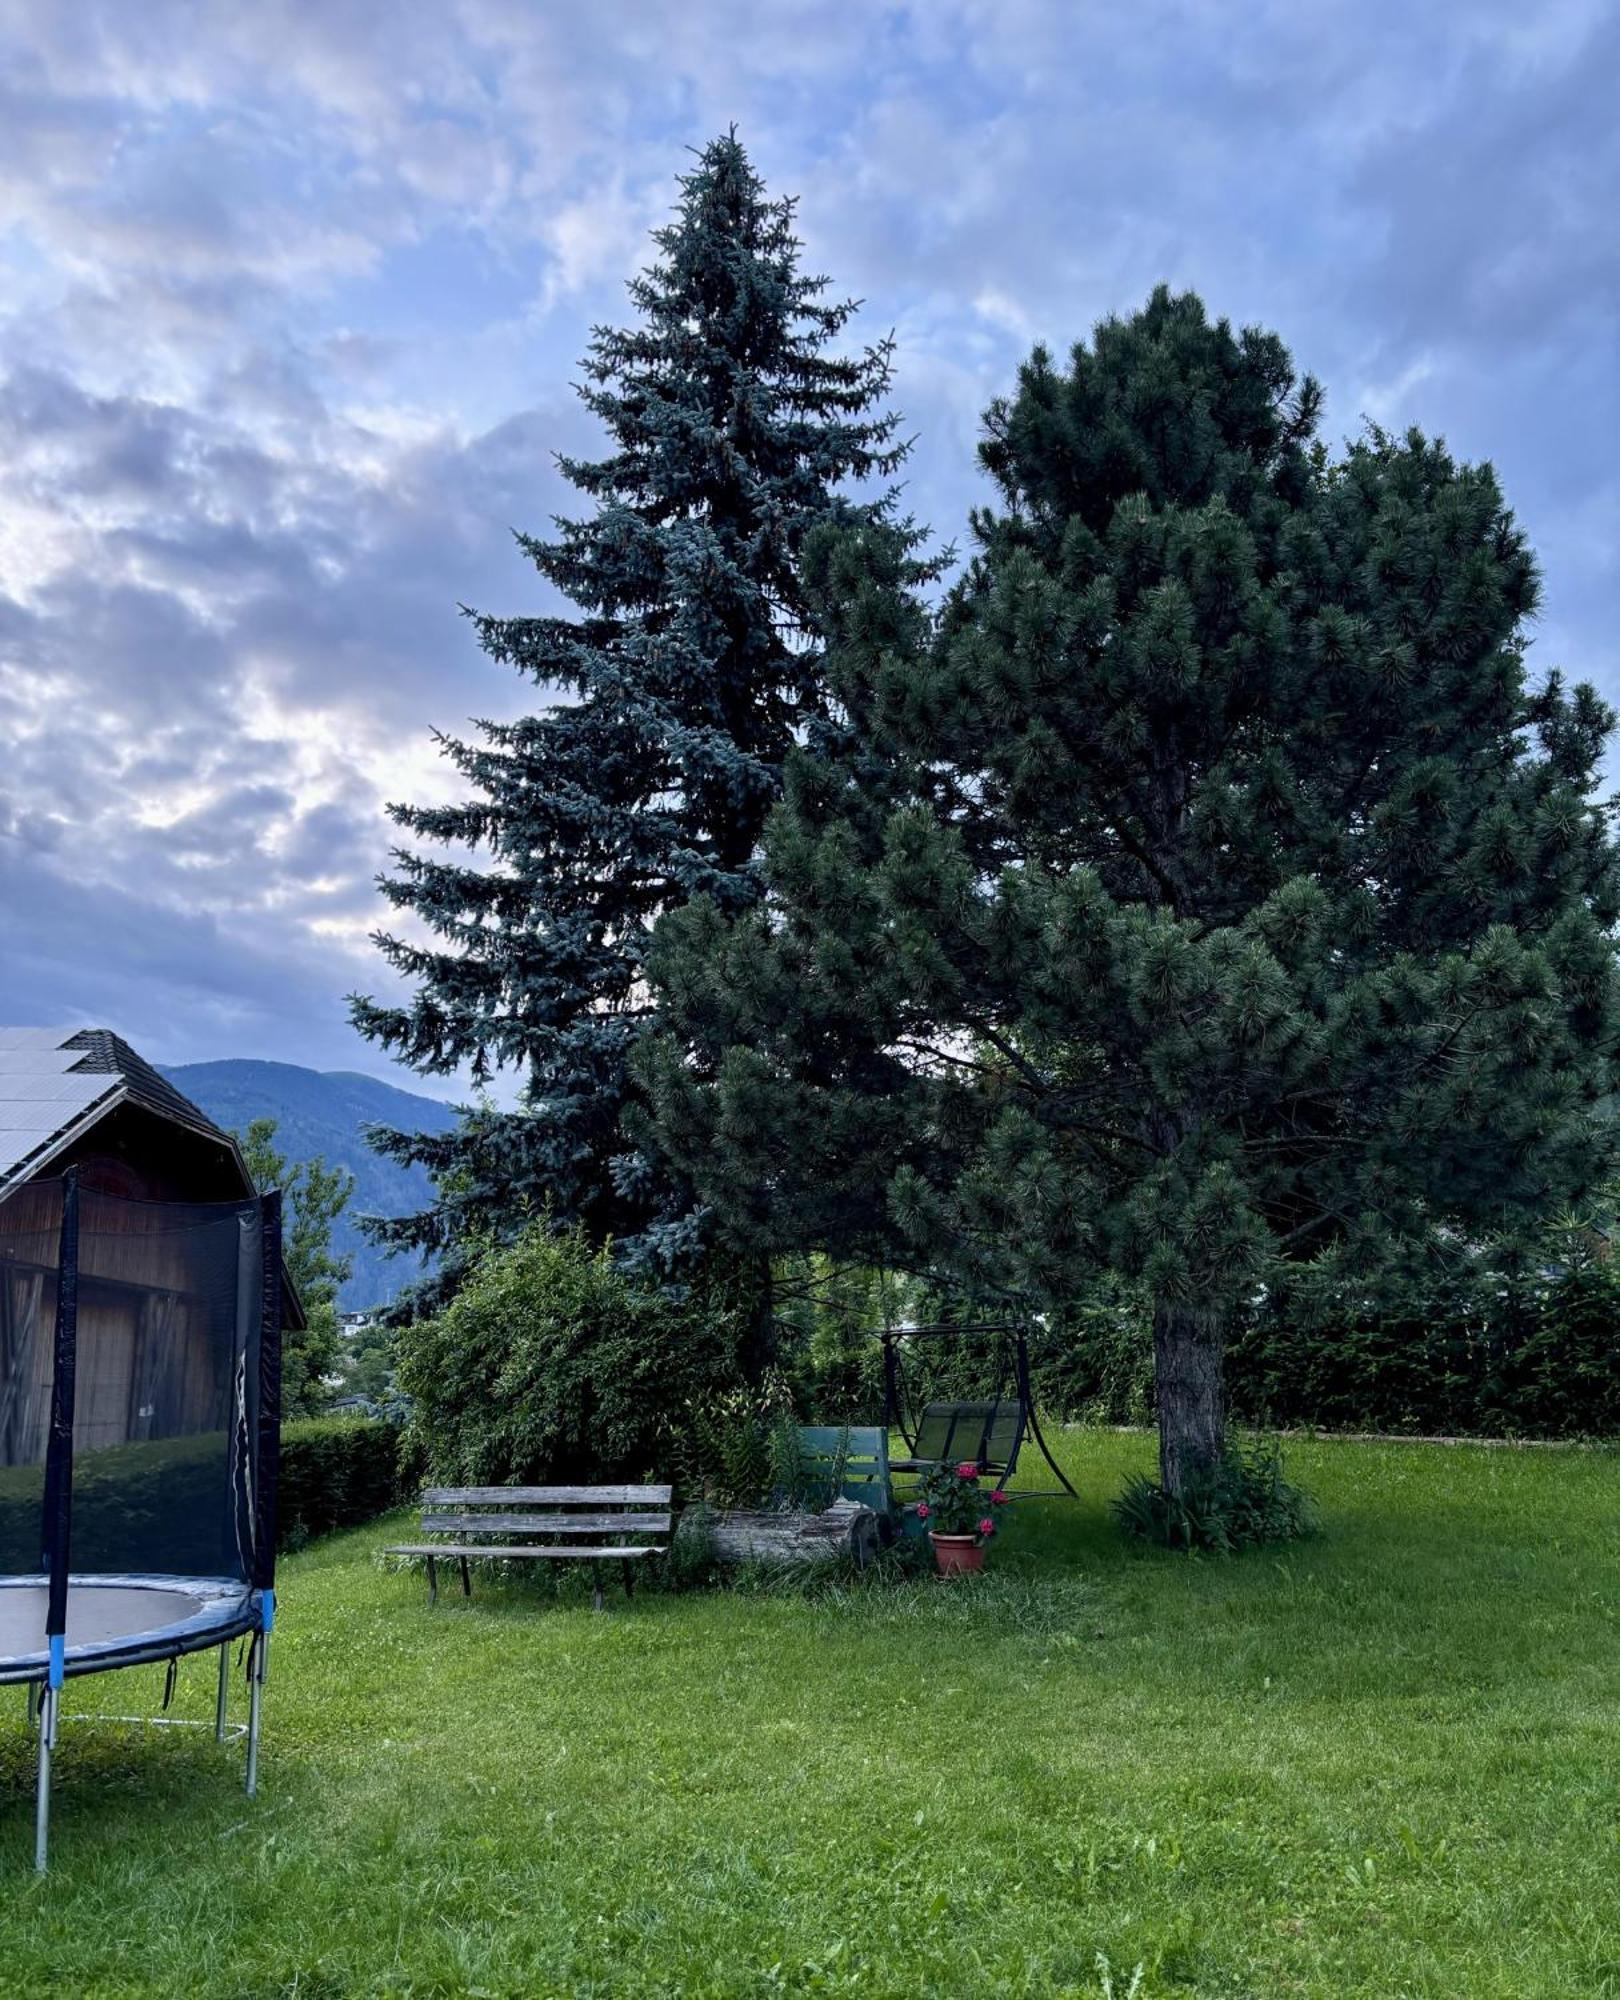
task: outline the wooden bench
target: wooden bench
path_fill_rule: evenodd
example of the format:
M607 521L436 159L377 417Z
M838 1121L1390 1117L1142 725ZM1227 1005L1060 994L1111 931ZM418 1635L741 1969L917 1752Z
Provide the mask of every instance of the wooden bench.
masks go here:
M437 1562L458 1561L464 1594L471 1597L469 1562L476 1559L588 1562L592 1565L595 1609L603 1609L602 1564L619 1563L627 1597L631 1595L634 1564L668 1548L672 1489L668 1484L576 1487L468 1487L427 1489L423 1496L422 1531L451 1539L391 1547L386 1554L425 1558L431 1605L437 1602Z

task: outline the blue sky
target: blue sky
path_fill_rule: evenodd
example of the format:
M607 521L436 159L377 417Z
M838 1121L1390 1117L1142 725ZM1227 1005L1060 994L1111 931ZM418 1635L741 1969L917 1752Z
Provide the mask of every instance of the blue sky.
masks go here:
M456 608L532 609L542 597L510 538L571 504L550 457L593 442L570 386L591 323L615 318L689 148L734 122L773 191L798 194L807 261L867 302L861 332L898 334L898 401L917 435L910 504L947 541L981 491L972 460L979 412L1037 338L1061 348L1165 278L1235 320L1274 326L1328 389L1331 436L1370 418L1442 432L1462 456L1492 458L1544 561L1547 589L1533 659L1620 692L1613 637L1620 447L1620 17L1611 5L1281 5L1268 0L928 0L917 6L762 0L580 6L513 0L261 0L235 7L0 0L0 1019L111 1024L160 1061L247 1054L382 1071L346 1026L343 994L382 983L370 945L389 798L446 794L430 731L515 712L534 692L483 660Z

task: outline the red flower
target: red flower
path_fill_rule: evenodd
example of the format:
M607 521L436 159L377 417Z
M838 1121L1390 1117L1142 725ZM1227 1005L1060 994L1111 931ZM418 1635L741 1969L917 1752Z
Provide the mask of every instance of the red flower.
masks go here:
M926 1502L921 1502L917 1504L916 1511L918 1519L928 1519L932 1511Z
M1004 1490L997 1488L991 1492L989 1497L992 1505L1000 1506L1007 1503L1008 1496Z
M981 1536L989 1537L996 1532L996 1525L992 1517L986 1516L978 1522L978 1531Z
M976 1461L961 1461L956 1468L958 1476L966 1480L978 1481L979 1473L979 1468Z

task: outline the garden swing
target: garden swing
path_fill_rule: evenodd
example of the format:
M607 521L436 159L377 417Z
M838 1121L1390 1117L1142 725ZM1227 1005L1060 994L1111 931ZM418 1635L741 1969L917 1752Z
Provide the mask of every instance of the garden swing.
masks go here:
M885 1328L882 1333L885 1427L902 1435L910 1455L889 1460L892 1471L923 1473L942 1461L971 1460L1003 1484L1013 1479L1025 1440L1031 1440L1059 1483L1059 1489L1032 1489L1031 1497L1079 1497L1051 1451L1040 1428L1032 1390L1027 1338L1023 1327L1015 1322L985 1321ZM908 1392L907 1361L915 1374L921 1357L918 1345L948 1338L992 1348L996 1375L995 1394L987 1400L917 1399Z

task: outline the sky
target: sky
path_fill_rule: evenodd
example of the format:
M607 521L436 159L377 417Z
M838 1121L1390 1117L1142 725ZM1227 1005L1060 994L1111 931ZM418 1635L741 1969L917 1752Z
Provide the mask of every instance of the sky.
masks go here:
M255 1056L404 1077L347 1026L345 994L390 991L369 935L384 918L374 882L391 842L384 802L452 794L432 733L522 712L545 697L481 655L458 606L519 613L549 604L512 538L575 504L552 459L597 442L571 387L592 324L615 321L692 148L734 123L773 193L797 194L806 263L864 302L858 334L898 338L895 398L915 436L908 505L946 543L985 492L973 460L980 412L1038 339L1061 351L1166 279L1234 321L1272 326L1326 386L1331 438L1373 421L1442 433L1461 457L1493 459L1546 572L1532 659L1620 695L1614 554L1620 523L1620 10L1582 0L1438 6L1317 0L920 0L687 0L683 6L531 0L0 1L0 1021L111 1025L160 1062Z

